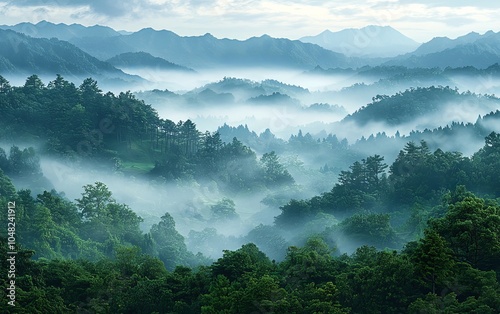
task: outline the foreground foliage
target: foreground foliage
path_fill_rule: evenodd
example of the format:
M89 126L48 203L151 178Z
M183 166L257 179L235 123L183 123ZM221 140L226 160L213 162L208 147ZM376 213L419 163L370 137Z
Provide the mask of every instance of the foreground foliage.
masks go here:
M283 262L273 262L253 244L247 244L235 251L225 251L223 257L209 266L203 266L193 269L179 265L172 271L167 271L161 260L143 253L136 247L122 247L117 249L113 258L105 258L95 262L83 260L31 260L32 251L22 250L18 256L18 306L28 313L96 312L103 313L338 313L497 313L500 309L500 285L496 277L500 274L498 244L500 240L496 231L474 233L480 237L477 242L489 250L477 250L482 256L472 255L477 259L467 259L463 242L454 242L455 236L450 230L463 228L464 223L486 230L492 226L481 217L485 203L489 203L488 211L493 220L500 219L500 205L459 191L455 197L459 199L449 205L445 216L432 222L421 240L409 243L404 251L378 251L374 247L362 246L351 255L334 256L332 251L321 238L310 238L303 247L290 247ZM456 220L456 215L466 205L469 215ZM6 253L6 239L2 238L2 251ZM155 228L160 228L168 222L162 222ZM1 267L8 267L5 259Z

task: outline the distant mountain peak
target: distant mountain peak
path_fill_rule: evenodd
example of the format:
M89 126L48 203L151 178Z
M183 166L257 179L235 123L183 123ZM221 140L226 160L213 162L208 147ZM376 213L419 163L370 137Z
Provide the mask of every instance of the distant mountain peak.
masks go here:
M377 29L384 29L395 30L394 28L388 25L383 25L385 26L370 24L372 25L368 25L361 28L361 30L370 29L368 28ZM353 29L355 29L354 27Z
M309 36L299 39L304 42L316 44L322 47L333 51L342 53L348 56L367 57L392 57L413 51L418 47L419 43L404 35L390 26L368 25L359 29L353 28L349 28L334 32L327 29L315 36Z
M326 29L323 31L319 34L318 33L318 37L320 35L325 35L334 33L331 31L332 30Z
M142 29L135 33L138 34L165 34L178 36L180 36L175 33L171 31L162 29L163 30L156 30L150 27L148 27Z
M215 37L210 33L206 32L208 33L206 33L201 37L208 39L216 39L216 37Z
M151 27L145 27L147 28L143 28L138 31L139 32L157 32L157 30L156 30Z
M482 35L476 32L471 32L467 34L456 38L455 40L462 41L470 42L479 39Z

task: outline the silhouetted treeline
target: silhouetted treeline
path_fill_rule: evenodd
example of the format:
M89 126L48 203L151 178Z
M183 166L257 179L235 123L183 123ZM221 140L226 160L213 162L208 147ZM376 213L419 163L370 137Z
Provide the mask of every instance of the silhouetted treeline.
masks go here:
M338 218L349 217L355 214L372 213L382 213L409 212L414 206L424 206L431 207L436 205L446 191L454 190L456 186L462 185L475 192L495 198L500 196L500 135L493 132L485 138L485 145L469 158L458 152L445 152L441 149L431 152L426 142L422 141L418 144L411 142L407 143L390 166L384 163L384 158L378 155L374 155L353 163L348 170L341 171L338 182L330 191L308 200L293 200L281 208L282 212L276 219L276 224L287 229L302 226L305 221L311 220L320 213L330 214ZM366 233L366 239L370 241L370 235Z

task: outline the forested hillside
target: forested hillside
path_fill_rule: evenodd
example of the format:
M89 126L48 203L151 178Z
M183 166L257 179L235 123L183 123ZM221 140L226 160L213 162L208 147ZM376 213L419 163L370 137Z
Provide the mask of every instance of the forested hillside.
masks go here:
M482 186L493 197L498 197L498 163L500 151L500 136L493 132L486 140L484 147L469 160L456 153L429 152L424 142L418 145L409 143L390 167L389 176L384 175L385 165L381 156L374 156L353 164L350 169L343 172L331 192L307 201L292 201L282 208L283 213L276 218L275 227L258 227L248 236L274 250L287 244L277 231L281 228L299 234L296 229L308 225L316 230L299 246L290 246L279 261L271 260L253 244L247 244L235 251L225 251L223 257L212 263L201 255L194 255L186 250L184 238L176 232L174 219L167 213L145 235L139 229L140 218L125 205L117 203L105 185L99 182L84 187L81 197L72 203L56 192L45 192L33 198L27 190L16 191L6 175L1 174L0 201L5 208L8 201L16 201L18 241L23 247L18 256L18 302L26 311L59 312L85 311L119 313L150 313L155 311L170 313L250 313L254 311L271 311L277 313L357 313L364 312L391 313L433 311L469 312L494 313L500 309L500 287L498 283L500 207L497 200L475 196L463 186L449 189L459 183L471 184L475 189ZM8 157L2 153L1 166L12 173L15 163L24 170L36 167L36 160L29 165L29 151L19 158L14 148ZM374 246L361 246L350 255L338 253L343 239L350 239L351 245L366 243ZM398 246L410 234L423 236L417 241L409 241L400 252L381 248ZM392 226L401 215L408 217L401 230ZM331 217L351 216L339 223L332 219L326 222L327 215ZM314 225L305 223L315 216Z
M457 89L453 89L449 87L436 87L432 86L427 88L422 88L410 89L396 94L392 96L382 95L377 95L373 98L373 102L355 112L344 119L344 122L353 121L362 126L372 122L379 122L394 126L402 125L422 118L435 118L432 116L443 115L445 119L446 111L450 106L459 107L466 104L468 110L472 110L477 107L488 108L494 108L498 107L500 100L493 96L476 95L469 92L463 93L459 93Z
M277 137L268 129L259 135L246 127L221 126L217 132L201 131L191 119L177 122L160 116L155 109L129 92L103 92L95 79L88 78L78 86L59 75L46 84L36 75L31 75L22 86L14 86L0 76L0 139L0 205L6 209L9 201L16 204L16 238L18 245L17 302L26 312L179 313L414 313L447 311L454 313L495 313L499 311L500 219L500 135L497 130L498 110L477 118L475 123L455 123L442 127L392 136L381 133L350 143L332 133L320 137L299 131L285 140ZM391 96L376 95L371 104L348 116L342 123L353 121L361 125L376 121L400 125L431 114L446 104L463 102L484 109L497 106L497 97L459 92L451 87L414 88ZM300 97L310 92L306 89L272 80L260 82L227 78L194 91L200 94L210 88L220 93L229 90L239 97L252 97L256 108L270 98L290 98L278 90ZM47 171L70 167L76 177L83 171L100 172L123 185L145 188L124 196L99 180L82 183L77 197L67 197L64 190L56 190ZM466 154L440 147L464 137L464 133L480 143ZM342 108L324 104L315 104L299 110L314 110L327 115ZM141 201L141 193L149 189L168 196ZM61 163L53 168L43 165L47 161ZM1 241L8 241L3 230Z

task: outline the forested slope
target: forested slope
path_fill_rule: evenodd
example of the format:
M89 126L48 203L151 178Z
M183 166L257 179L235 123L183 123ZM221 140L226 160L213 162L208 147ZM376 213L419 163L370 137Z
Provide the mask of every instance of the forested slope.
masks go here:
M129 171L127 163L149 164L151 171L142 171L143 178L173 182L188 178L199 184L209 180L235 194L258 190L271 191L277 187L296 187L297 182L273 150L258 156L255 152L236 138L225 143L218 133L201 133L190 120L177 123L159 117L152 108L128 93L103 93L93 79L87 79L78 87L59 76L45 86L37 76L30 76L22 87L13 87L4 79L0 80L1 138L39 144L37 149L13 147L0 150L0 205L6 209L8 201L16 203L16 234L18 246L16 283L19 306L28 313L89 312L114 313L406 313L438 312L464 313L498 313L500 309L499 267L500 263L500 134L489 131L481 148L469 156L456 152L430 148L425 141L405 143L393 162L386 163L384 156L376 154L363 157L343 168L328 192L309 198L288 200L272 225L259 225L242 237L244 245L238 250L225 250L222 257L215 260L188 250L187 244L196 240L199 247L231 239L208 229L191 233L187 238L180 234L171 213L166 212L147 230L140 230L142 218L126 204L118 202L107 186L100 182L85 184L78 199L70 200L59 191L33 192L15 188L9 177L34 179L42 176L38 153L74 161L98 160L100 169ZM333 137L320 143L301 132L287 143L303 149L327 144L347 154L346 143ZM224 199L210 207L212 222L228 223L235 214L232 200ZM484 128L498 113L493 113L469 127ZM1 232L2 250L6 253L6 228ZM3 221L7 221L6 211L2 211ZM1 267L9 267L5 258Z

